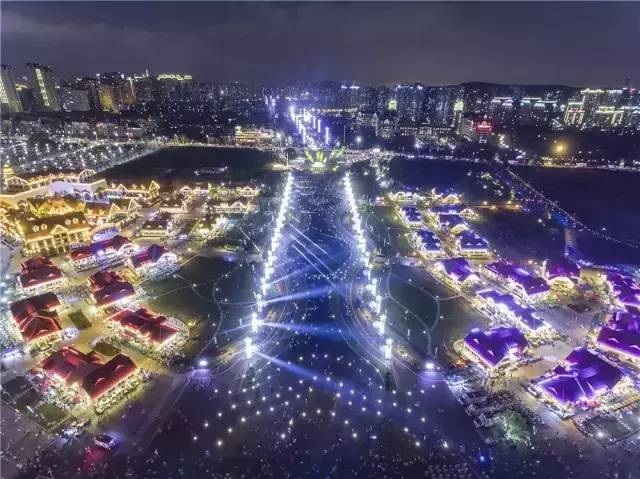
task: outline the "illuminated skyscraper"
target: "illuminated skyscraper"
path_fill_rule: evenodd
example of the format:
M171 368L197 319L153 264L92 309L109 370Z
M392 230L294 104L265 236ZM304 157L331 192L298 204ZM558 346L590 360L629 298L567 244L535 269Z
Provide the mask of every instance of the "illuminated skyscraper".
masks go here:
M423 107L425 96L425 90L423 85L416 83L417 84L403 85L398 85L396 92L397 106L399 117L403 122L412 122L414 123L422 119L423 113Z
M101 85L112 87L112 92L114 104L114 111L118 111L128 108L134 104L135 98L132 88L132 82L128 82L123 74L119 72L110 72L99 74L98 77Z
M114 87L110 85L99 85L99 96L100 104L102 111L113 113L119 113L119 105L118 100L116 96L116 91Z
M13 75L8 64L4 64L0 66L0 102L3 110L11 112L19 112L23 111L19 96L18 95Z
M45 111L60 111L60 106L56 97L52 71L50 67L45 66L34 63L27 63L29 77L34 93L35 105L38 110Z

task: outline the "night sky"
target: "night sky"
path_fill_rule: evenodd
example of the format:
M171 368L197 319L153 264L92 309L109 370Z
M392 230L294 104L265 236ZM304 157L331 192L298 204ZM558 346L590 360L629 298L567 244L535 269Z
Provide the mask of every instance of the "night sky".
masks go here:
M101 2L73 2L17 3L2 1L2 62L12 64L17 74L23 71L27 60L51 65L60 76L110 71L139 72L188 72L200 80L240 81L267 84L322 80L345 80L374 85L418 81L433 85L477 81L512 83L620 86L628 76L634 85L640 85L640 3L392 3L273 3Z

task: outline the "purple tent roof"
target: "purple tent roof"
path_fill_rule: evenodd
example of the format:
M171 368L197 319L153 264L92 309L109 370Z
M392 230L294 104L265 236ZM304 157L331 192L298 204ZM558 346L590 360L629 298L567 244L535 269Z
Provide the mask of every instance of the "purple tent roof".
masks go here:
M474 232L469 230L466 230L458 235L458 239L460 246L463 250L466 249L486 249L488 246L488 242Z
M611 272L607 274L607 280L618 301L622 304L640 311L640 286L635 282L633 278L619 274L618 273Z
M408 206L402 206L401 208L402 212L406 214L411 213L418 213L418 211L416 207L407 205Z
M457 257L459 258L454 258L446 259L439 262L443 267L446 273L451 276L455 276L459 281L463 281L473 274L469 264L465 258Z
M454 227L458 225L465 224L464 219L460 215L456 214L439 214L438 216L440 225L450 228Z
M547 283L544 279L534 275L523 268L508 262L498 261L484 266L487 270L505 279L509 279L522 286L525 291L528 295L532 295L549 291L549 287Z
M608 324L601 329L597 338L597 343L610 348L632 356L640 358L640 315L624 311L614 312Z
M580 268L577 264L572 262L565 258L557 260L547 261L545 265L545 272L547 279L553 279L563 277L563 278L576 279L580 278Z
M522 332L518 328L498 327L485 332L477 328L470 331L464 339L465 344L484 360L488 364L492 367L496 366L514 350L521 354L528 345L528 343Z
M539 382L538 386L564 404L575 403L595 398L600 394L614 387L622 379L622 374L618 369L584 347L580 347L573 350L565 359L566 364L557 366L552 377Z
M520 305L511 294L503 294L499 293L494 290L486 290L478 293L478 295L484 298L491 298L494 303L504 305L530 330L535 331L545 326L545 324L543 320L536 316L534 309Z
M420 239L421 245L424 249L431 251L441 251L441 244L439 239L435 233L425 228L420 228L416 233Z

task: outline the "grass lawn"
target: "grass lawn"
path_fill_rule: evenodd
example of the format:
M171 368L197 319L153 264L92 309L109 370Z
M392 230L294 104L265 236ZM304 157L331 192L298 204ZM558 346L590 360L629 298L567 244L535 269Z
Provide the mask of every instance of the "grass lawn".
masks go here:
M206 301L187 288L168 293L149 300L149 304L152 310L162 314L175 317L185 322L193 320L197 320L205 316L209 313L217 309L213 303Z
M228 271L233 267L233 263L230 263L221 258L216 258L200 256L196 256L195 258L187 263L180 269L179 274L190 282L199 283L215 279L218 276Z
M41 422L47 430L60 429L63 424L69 421L69 417L66 412L54 404L46 403L42 403L35 411L37 416L39 416Z
M93 324L89 320L84 314L81 310L71 312L68 316L70 321L80 330L84 330L89 328Z
M119 348L105 341L99 341L95 346L94 350L103 355L108 356L114 356L120 353L121 351Z

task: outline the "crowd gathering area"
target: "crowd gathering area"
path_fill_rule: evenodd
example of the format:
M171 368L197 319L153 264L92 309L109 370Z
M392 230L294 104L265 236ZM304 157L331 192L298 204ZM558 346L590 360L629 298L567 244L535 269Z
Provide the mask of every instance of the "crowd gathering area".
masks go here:
M434 191L401 191L389 192L376 203L392 208L394 222L401 224L408 248L406 254L417 258L431 276L459 295L485 319L483 326L470 328L464 337L454 338L450 386L470 415L476 416L475 423L480 430L496 425L496 415L504 411L492 399L506 393L517 398L503 404L523 403L531 410L543 410L559 418L558 424L574 424L580 432L605 444L616 442L636 430L637 426L625 427L622 432L593 425L604 417L620 423L637 408L640 371L637 366L640 356L640 285L631 272L614 267L598 267L573 261L561 254L542 261L505 258L474 230L483 213L465 204L461 195L451 190ZM459 386L465 382L461 378L478 379L471 391ZM518 211L522 206L509 202L508 208Z

